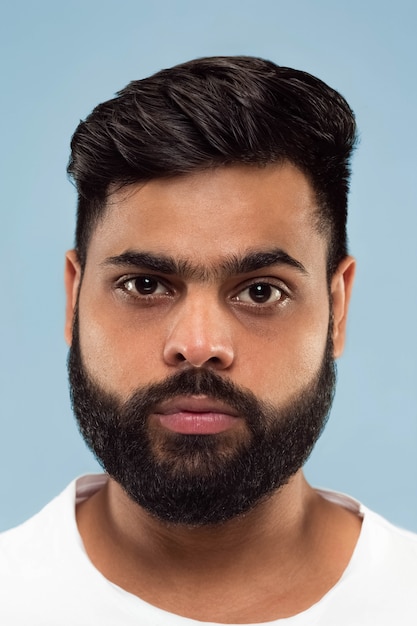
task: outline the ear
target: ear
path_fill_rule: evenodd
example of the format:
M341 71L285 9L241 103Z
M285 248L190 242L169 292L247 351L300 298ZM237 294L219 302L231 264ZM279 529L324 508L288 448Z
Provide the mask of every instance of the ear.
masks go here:
M352 257L348 256L342 260L333 276L331 283L331 294L333 309L333 334L334 356L337 359L342 353L344 348L346 335L346 328L348 308L354 279L356 263Z
M81 281L81 269L77 254L75 250L71 250L67 252L65 262L65 271L64 276L65 280L66 300L65 329L64 333L65 339L68 345L71 345L72 339L72 332L75 308L77 303L79 289Z

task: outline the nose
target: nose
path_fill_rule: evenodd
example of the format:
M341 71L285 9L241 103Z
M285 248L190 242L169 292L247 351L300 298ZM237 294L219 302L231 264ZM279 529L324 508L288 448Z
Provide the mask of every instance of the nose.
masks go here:
M235 358L232 342L230 323L227 313L219 303L209 299L202 294L196 297L185 297L184 302L178 304L166 338L164 349L164 360L169 365L187 364L196 367L209 367L220 370L230 368Z

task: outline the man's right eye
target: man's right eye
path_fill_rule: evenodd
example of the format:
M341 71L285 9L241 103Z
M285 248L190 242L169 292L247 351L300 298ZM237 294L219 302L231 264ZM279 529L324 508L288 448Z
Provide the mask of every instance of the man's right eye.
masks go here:
M156 278L152 276L136 276L125 280L121 284L123 289L130 294L137 297L142 296L167 295L170 293L167 287Z

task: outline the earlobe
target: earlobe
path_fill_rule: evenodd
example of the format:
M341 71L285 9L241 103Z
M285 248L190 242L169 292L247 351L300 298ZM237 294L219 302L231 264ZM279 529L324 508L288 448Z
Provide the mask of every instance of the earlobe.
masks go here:
M72 332L75 308L76 308L78 298L78 294L81 281L81 267L78 258L77 252L74 250L67 251L65 262L65 272L64 276L65 280L66 302L65 327L64 333L67 344L71 346L72 338Z
M340 263L331 281L331 294L333 310L333 336L334 358L338 358L342 353L344 348L346 335L346 327L348 310L354 279L356 263L353 257L347 256Z

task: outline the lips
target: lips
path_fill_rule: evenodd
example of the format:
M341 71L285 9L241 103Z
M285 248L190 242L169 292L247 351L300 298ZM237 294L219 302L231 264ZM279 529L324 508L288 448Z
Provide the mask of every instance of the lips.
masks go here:
M184 397L177 397L158 406L154 414L162 427L179 434L198 434L202 435L217 434L233 428L241 421L235 410L225 403L201 396L188 396Z

